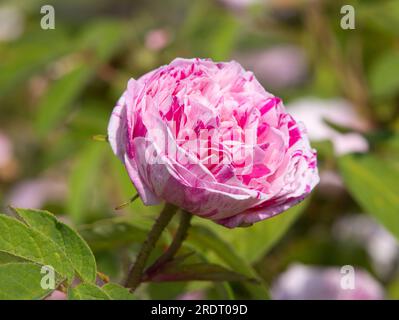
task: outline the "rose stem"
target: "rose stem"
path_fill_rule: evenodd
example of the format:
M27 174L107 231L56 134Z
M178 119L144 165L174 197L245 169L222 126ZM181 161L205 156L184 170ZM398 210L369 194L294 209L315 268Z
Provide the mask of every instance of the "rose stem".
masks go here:
M181 214L180 223L171 244L165 252L146 270L145 274L150 277L152 273L156 271L166 263L173 258L180 248L184 240L186 239L190 225L192 214L186 211L182 211Z
M130 269L125 283L125 287L129 288L133 292L139 285L141 281L143 271L145 267L147 261L151 252L159 238L162 232L171 220L173 216L177 211L177 207L171 204L166 203L163 209L160 214L149 233L138 254L135 262Z

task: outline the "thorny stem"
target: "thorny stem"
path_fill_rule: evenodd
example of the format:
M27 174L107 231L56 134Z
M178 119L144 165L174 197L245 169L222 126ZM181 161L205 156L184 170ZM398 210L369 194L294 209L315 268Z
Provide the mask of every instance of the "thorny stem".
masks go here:
M171 244L168 248L145 272L146 276L151 276L151 274L155 272L166 263L171 260L172 260L175 255L178 251L182 245L183 241L186 239L192 216L189 212L183 211L182 210L181 215L180 223Z
M135 262L132 267L131 267L125 282L125 287L129 288L132 293L139 285L141 281L143 272L144 269L151 252L155 246L155 245L166 226L168 225L177 210L176 206L167 203L160 214L149 233L139 252Z

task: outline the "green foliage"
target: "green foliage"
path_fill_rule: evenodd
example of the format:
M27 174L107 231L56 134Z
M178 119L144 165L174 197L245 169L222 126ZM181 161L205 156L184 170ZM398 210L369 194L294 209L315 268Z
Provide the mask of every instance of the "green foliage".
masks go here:
M209 221L200 221L209 228L215 231L225 242L230 244L238 255L251 263L255 262L268 252L279 239L281 237L285 234L290 226L306 208L307 202L304 202L271 219L257 223L251 226L243 228L236 228L226 232L224 227L215 224ZM245 238L245 242L241 240Z
M394 95L399 92L399 79L397 75L397 70L399 70L399 51L391 51L393 52L388 52L381 56L375 63L371 71L370 78L371 92L377 97L387 97Z
M389 162L371 155L363 156L348 156L341 158L339 162L341 171L347 186L350 192L363 209L366 212L372 216L389 230L399 239L399 191L398 187L399 175L399 171Z
M111 250L125 246L134 243L140 243L144 241L146 237L147 231L132 224L126 221L121 221L121 219L107 219L98 221L95 223L82 226L80 229L81 234L89 244L94 251L105 250Z
M130 293L129 290L117 284L113 283L106 283L101 289L113 300L134 300L136 299L133 294Z
M63 283L69 286L76 275L89 286L96 281L96 263L93 254L87 244L72 228L57 220L55 216L46 211L27 209L14 209L23 222L4 215L0 215L0 279L0 299L38 299L46 296ZM42 289L41 282L46 274L41 271L44 266L52 268L56 276L54 289Z
M68 111L67 107L69 107L83 89L90 78L91 73L90 72L86 65L82 65L69 72L59 79L52 83L52 85L43 97L40 103L39 111L37 115L36 123L37 129L41 136L45 136L50 130L54 128L59 121L65 117L65 115Z
M28 226L44 235L46 235L52 239L64 252L77 273L82 280L86 282L94 282L96 278L96 264L94 256L89 247L78 234L78 233L67 225L57 220L55 216L46 211L27 209L20 209L16 208L15 211L24 221Z
M17 219L0 214L0 299L43 299L53 291L41 288L42 266L54 266L57 287L68 290L69 299L105 299L174 298L186 292L202 292L207 299L246 298L269 299L268 285L294 261L320 265L352 264L379 274L364 249L354 243L349 247L336 241L332 228L340 217L360 209L371 216L399 239L399 168L398 69L399 2L395 0L367 1L352 1L356 11L356 30L342 30L339 25L341 1L323 1L315 19L311 19L306 1L286 1L283 7L278 1L265 1L249 7L232 7L225 1L206 0L182 1L158 1L155 5L149 1L127 2L119 10L111 0L103 0L99 12L84 1L67 1L56 8L56 30L41 30L38 24L40 0L30 0L28 4L6 2L21 9L25 21L23 35L12 41L0 41L0 138L4 134L10 138L14 155L6 167L0 164L0 205L6 208L20 183L43 177L63 180L68 193L61 198L44 200L39 206L52 212L28 209L16 209ZM265 70L271 68L268 60L250 61L248 53L260 54L272 48L300 48L305 58L305 74L298 84L271 91L287 103L310 96L325 99L340 97L357 106L356 114L371 124L364 134L373 153L340 157L335 154L330 141L311 142L318 153L319 173L340 171L345 183L332 191L323 182L308 200L277 216L245 228L227 229L210 221L195 217L187 239L177 258L169 263L134 295L118 284L126 274L127 267L135 257L161 207L146 207L139 199L117 213L114 208L132 197L136 192L121 162L112 153L107 143L91 141L94 134L105 135L110 113L130 77L135 78L178 57L204 57L217 61L236 59L261 79ZM166 249L176 229L174 220L156 246L149 264ZM167 42L162 49L148 47L148 33L157 29L167 32ZM394 299L398 297L398 276L379 278ZM277 60L278 76L285 77L295 73L295 68L286 68ZM99 287L97 268L112 281ZM177 262L187 252L194 253L189 261ZM77 230L58 220L58 213L63 214L62 221L71 221ZM76 287L75 276L81 282Z
M169 263L159 272L153 277L151 277L151 281L197 281L201 280L212 281L248 281L252 279L250 279L240 274L227 269L218 265L205 263L187 264L179 264Z
M23 259L30 262L36 263L42 266L47 265L52 266L57 273L69 282L72 280L74 273L73 267L66 256L63 250L49 237L37 231L14 219L0 214L0 251Z
M254 297L258 299L264 299L268 297L268 293L266 288L260 279L256 272L248 262L237 254L232 246L221 238L215 233L207 228L200 226L193 226L190 230L188 241L193 247L201 253L206 256L207 260L211 262L221 263L229 267L236 272L248 277L258 280L260 284L244 284L246 288L251 294Z
M68 294L68 299L71 300L111 300L111 297L103 290L95 285L85 283L69 289Z
M24 262L22 263L14 263L0 264L0 300L24 300L41 299L50 294L52 290L48 289L42 289L41 282L43 275L41 272L41 266L37 264L28 262ZM60 282L59 277L56 282L58 286Z
M95 186L99 183L98 178L102 168L102 163L104 152L105 152L104 145L100 143L92 143L86 145L81 151L81 152L77 158L71 175L69 178L69 191L68 212L73 220L78 223L83 222L87 219L87 214L85 218L85 212L89 207L90 202L87 200L93 197L94 192L96 191Z

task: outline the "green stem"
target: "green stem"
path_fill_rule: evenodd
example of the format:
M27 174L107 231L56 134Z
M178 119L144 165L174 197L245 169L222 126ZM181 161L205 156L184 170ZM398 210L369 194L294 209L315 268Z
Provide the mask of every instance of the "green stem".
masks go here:
M186 239L192 216L189 212L182 211L181 216L180 223L177 230L175 235L171 244L165 252L146 270L145 274L150 277L152 273L156 272L162 266L169 261L172 260L175 255L178 251L182 245L183 241Z
M166 226L168 225L177 210L176 206L167 203L148 234L147 238L143 244L139 252L135 262L131 268L129 272L125 283L125 287L129 288L132 292L138 287L141 282L143 271L151 252L155 246L155 245Z

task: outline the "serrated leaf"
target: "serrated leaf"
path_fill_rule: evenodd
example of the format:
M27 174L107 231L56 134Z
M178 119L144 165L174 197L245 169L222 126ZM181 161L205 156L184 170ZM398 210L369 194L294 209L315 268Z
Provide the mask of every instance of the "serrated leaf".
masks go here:
M105 293L109 295L112 300L136 300L136 299L133 294L130 293L128 289L114 283L106 283L102 288L102 289Z
M62 249L54 242L49 237L45 236L38 232L29 228L21 222L0 213L0 251L41 265L48 265L54 268L54 270L67 280L71 280L74 275L74 270Z
M0 265L0 300L24 300L41 299L45 297L53 291L52 289L42 289L41 282L44 275L41 272L41 266L33 263L10 263L8 264ZM55 283L56 288L62 280L56 276Z
M133 242L142 243L146 239L147 231L131 224L125 221L119 221L115 219L106 219L108 220L99 221L89 225L82 226L79 230L80 233L89 244L93 250L108 250L127 245Z
M177 264L172 261L164 266L161 270L157 271L155 275L151 276L150 281L156 282L173 281L252 281L254 280L238 273L227 269L221 266L214 264L205 263L187 264Z
M352 155L343 157L339 161L339 165L345 184L354 198L359 204L365 212L371 215L389 230L399 239L399 190L398 186L399 176L399 170L389 162L370 155L356 156Z
M67 225L57 220L55 216L49 212L41 210L14 208L16 212L30 227L51 238L58 246L62 248L74 268L79 276L83 281L94 282L96 278L96 264L94 256L89 247L76 231Z
M105 291L98 287L92 284L85 283L77 286L73 288L69 288L68 293L68 299L71 300L111 300L111 298Z

